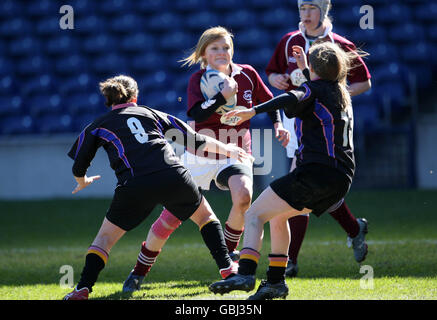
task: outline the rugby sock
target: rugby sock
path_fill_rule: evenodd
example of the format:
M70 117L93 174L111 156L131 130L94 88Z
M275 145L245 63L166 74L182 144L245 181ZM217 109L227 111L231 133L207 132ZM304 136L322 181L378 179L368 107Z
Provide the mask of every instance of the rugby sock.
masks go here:
M285 280L285 271L287 264L288 260L288 256L287 255L277 254L269 254L268 258L269 260L269 266L267 272L267 281L270 283L274 284Z
M157 257L161 251L162 250L156 251L151 251L146 248L146 243L147 242L143 241L140 252L138 256L136 264L132 272L135 275L142 276L146 276L155 262Z
M290 218L288 221L290 227L291 235L291 242L289 248L288 254L293 263L297 265L297 259L301 246L303 242L309 221L309 215L301 215Z
M240 256L238 273L242 275L255 275L258 262L260 257L260 253L257 251L253 249L249 248L243 248L240 252Z
M108 259L108 254L102 249L96 246L91 245L88 250L85 260L85 265L82 271L80 279L76 289L79 290L85 287L89 288L89 292L92 292L92 288L97 280L99 274L104 268Z
M216 220L211 220L206 223L200 227L200 232L204 241L216 263L219 269L227 268L231 265L232 261L229 256L224 237L222 228L220 222Z
M332 212L330 212L330 214L342 227L347 233L349 237L353 238L357 236L360 230L359 225L356 218L353 215L347 206L345 202L344 200L340 207L335 210Z
M243 230L237 230L233 229L226 223L225 222L225 227L224 234L226 245L228 249L229 252L234 252L237 247L239 243Z

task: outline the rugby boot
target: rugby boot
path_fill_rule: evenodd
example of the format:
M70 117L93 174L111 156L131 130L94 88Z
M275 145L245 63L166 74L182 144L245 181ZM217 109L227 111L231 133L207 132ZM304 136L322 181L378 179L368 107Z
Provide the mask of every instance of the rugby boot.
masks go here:
M296 277L298 272L298 267L297 262L295 265L289 258L286 269L285 270L285 275L289 277Z
M125 281L123 285L123 290L122 290L124 293L137 291L140 290L141 285L144 278L144 276L135 275L131 272L128 277Z
M288 287L285 281L282 281L275 284L273 284L265 280L263 280L258 288L257 292L249 297L248 300L268 300L277 298L281 298L285 299L288 295L289 291Z
M216 282L210 285L209 288L213 293L218 294L216 293L223 294L228 293L235 290L242 290L247 292L253 290L255 287L255 275L245 275L237 274L227 278L227 279Z
M348 236L347 241L348 247L352 247L354 252L354 256L355 260L359 263L365 260L366 256L368 252L368 246L366 242L365 241L365 237L368 232L368 223L366 219L362 218L358 218L357 221L359 225L359 232L357 236L353 238L349 237Z
M89 293L89 289L86 287L84 287L79 290L78 291L76 286L73 291L65 296L63 299L64 300L88 300Z

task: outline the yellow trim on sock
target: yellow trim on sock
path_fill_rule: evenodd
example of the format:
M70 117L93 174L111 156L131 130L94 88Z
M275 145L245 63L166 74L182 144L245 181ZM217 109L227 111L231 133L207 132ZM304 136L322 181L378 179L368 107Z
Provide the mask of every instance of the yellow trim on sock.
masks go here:
M269 264L269 266L276 267L286 267L287 265L287 261L283 262L284 261L270 261Z
M244 259L248 259L253 261L257 263L258 263L259 259L259 257L257 257L251 254L244 254L240 256L240 260Z
M103 260L105 264L107 263L107 259L108 259L106 255L105 255L101 252L97 250L93 249L89 249L87 253L92 253L97 255Z
M218 220L215 219L211 219L209 220L200 226L199 229L200 230L205 226L211 222L216 221Z

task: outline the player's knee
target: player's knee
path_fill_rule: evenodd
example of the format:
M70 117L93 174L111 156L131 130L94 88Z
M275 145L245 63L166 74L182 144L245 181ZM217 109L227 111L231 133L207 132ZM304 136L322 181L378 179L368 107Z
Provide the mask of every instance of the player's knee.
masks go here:
M239 190L234 198L233 204L239 208L242 212L246 212L250 206L251 205L252 197L251 193L249 190L242 188L244 189Z
M182 222L176 217L167 210L165 208L164 210L159 217L153 224L151 229L155 236L162 239L168 239L169 237L174 231Z

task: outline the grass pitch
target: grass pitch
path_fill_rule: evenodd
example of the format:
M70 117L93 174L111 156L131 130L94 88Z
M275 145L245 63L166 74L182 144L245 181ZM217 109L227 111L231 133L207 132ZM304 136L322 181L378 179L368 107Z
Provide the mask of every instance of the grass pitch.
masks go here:
M311 216L307 234L299 256L299 274L297 278L286 280L291 291L286 299L303 300L437 300L437 191L382 191L372 192L356 191L349 194L347 202L356 217L366 217L370 223L368 236L369 254L361 265L354 262L352 249L346 247L346 235L339 225L327 214L319 218ZM64 200L60 199L43 201L0 201L0 300L59 300L72 289L61 285L68 285L64 268L71 268L75 285L79 279L87 247L93 241L111 199ZM137 228L126 235L111 251L107 266L101 274L90 299L171 300L185 300L246 299L250 293L236 291L222 296L211 294L208 289L209 284L219 279L218 271L193 222L187 221L172 235L143 284L142 290L128 295L121 292L123 282L135 263L140 246L149 228L161 211L158 207L148 219ZM210 192L205 195L223 223L231 205L229 194L222 192ZM267 258L270 248L268 227L266 227L261 259L257 274L258 281L266 276Z

